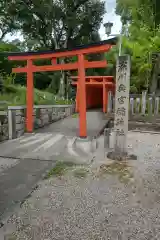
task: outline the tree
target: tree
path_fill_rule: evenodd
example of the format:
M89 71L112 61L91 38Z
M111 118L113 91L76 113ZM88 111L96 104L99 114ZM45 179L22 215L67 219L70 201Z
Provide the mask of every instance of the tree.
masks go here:
M16 22L16 17L12 15L11 16L8 12L10 4L7 0L1 0L0 3L0 41L3 41L6 35L6 34L10 33L14 33L19 27L17 20Z
M11 18L16 19L16 25L22 33L24 37L26 43L29 50L44 49L56 49L70 47L77 45L95 41L95 35L97 35L100 25L102 21L105 10L104 2L100 0L33 0L17 0L15 1L10 1L5 8L4 15L7 13ZM61 85L60 90L62 90L62 95L64 95L65 84L66 78L64 72L61 72ZM60 59L61 63L65 61L64 59ZM10 22L8 25L10 26Z
M124 28L127 28L127 31L122 34L124 34L123 43L123 51L130 54L132 58L131 90L135 92L140 92L144 89L148 89L152 82L155 81L155 77L158 73L158 68L152 68L152 53L156 52L160 50L160 30L159 26L160 22L160 5L159 1L155 0L134 0L136 1L128 0L117 0L117 6L116 10L121 16L122 21L124 25Z
M93 32L98 32L104 13L105 13L104 2L97 0L35 0L17 0L9 2L6 10L8 14L17 20L19 28L22 32L24 36L27 40L31 40L35 41L35 45L48 48L51 49L56 49L62 47L67 47L72 46L76 44L80 44L92 39Z
M18 47L15 45L11 43L3 42L1 40L0 45L0 72L4 72L8 74L10 74L12 70L12 67L16 64L10 61L8 61L8 57L6 53L4 52L16 52L20 51Z
M150 26L156 28L160 23L160 1L158 0L133 0L135 1L129 0L116 0L116 13L121 16L121 18L123 25L130 23L140 22L144 24L145 25Z

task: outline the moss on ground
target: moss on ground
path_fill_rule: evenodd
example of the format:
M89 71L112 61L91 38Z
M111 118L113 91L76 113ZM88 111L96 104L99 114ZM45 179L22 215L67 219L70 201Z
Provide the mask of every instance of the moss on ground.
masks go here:
M62 176L68 168L70 168L74 166L75 164L75 163L67 161L66 162L60 161L58 162L57 162L55 166L49 171L46 177L47 179L53 176Z
M77 168L79 169L75 169L73 173L75 177L80 178L85 178L87 176L88 172L88 170L84 168Z
M100 169L100 173L103 174L116 175L120 181L126 183L130 182L131 179L133 179L133 173L132 173L130 168L128 164L126 162L120 161L114 161L113 163L109 164L105 164L101 165Z
M72 118L78 118L80 116L78 115L80 114L76 113L72 115Z

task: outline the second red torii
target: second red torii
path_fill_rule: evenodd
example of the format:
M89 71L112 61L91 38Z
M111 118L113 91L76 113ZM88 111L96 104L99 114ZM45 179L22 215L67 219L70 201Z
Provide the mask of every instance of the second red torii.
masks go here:
M103 111L105 114L107 110L108 98L108 92L110 91L114 92L115 90L114 76L87 76L85 77L86 93L86 107L88 108L98 106L98 104L99 104L103 106ZM72 80L72 85L77 87L76 98L76 110L78 113L79 109L80 96L79 85L79 80L78 76L76 76L71 77L73 81Z

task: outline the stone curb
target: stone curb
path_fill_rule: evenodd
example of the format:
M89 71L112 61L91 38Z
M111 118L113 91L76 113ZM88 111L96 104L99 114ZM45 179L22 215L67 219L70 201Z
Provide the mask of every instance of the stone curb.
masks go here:
M136 129L138 130L134 129L136 130L129 130L129 132L136 132L143 133L156 134L160 134L160 131L150 131L142 130L138 129L140 130Z
M74 105L34 105L33 107L34 109L38 109L41 108L39 109L43 108L41 109L46 108L62 108L60 107L64 108L73 107L76 105L72 104ZM26 109L26 106L8 106L8 110L19 110Z

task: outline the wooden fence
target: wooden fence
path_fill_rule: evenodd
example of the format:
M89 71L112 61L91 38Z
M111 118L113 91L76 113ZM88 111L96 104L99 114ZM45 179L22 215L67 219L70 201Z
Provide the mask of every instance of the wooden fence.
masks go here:
M129 120L135 120L146 121L155 123L159 120L160 123L160 97L157 96L153 94L147 94L147 92L145 91L141 93L143 94L130 94L129 101ZM111 92L109 92L108 97L108 105L107 112L108 114L112 114L114 113L115 103L115 99Z

